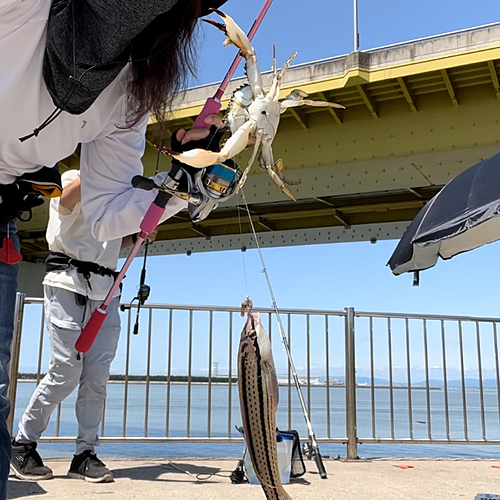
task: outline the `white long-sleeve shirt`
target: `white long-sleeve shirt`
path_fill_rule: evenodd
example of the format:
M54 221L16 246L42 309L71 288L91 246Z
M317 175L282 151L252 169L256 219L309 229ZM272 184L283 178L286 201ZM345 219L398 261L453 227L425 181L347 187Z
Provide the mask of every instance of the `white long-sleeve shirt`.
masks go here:
M30 133L52 113L54 105L43 80L42 71L47 23L52 0L0 0L0 184L10 184L23 173L36 171L43 166L51 166L72 154L78 144L82 143L80 168L82 181L82 209L94 237L101 241L113 240L138 231L140 222L157 193L132 188L130 182L133 176L144 173L141 160L145 147L146 116L132 128L125 128L126 112L128 67L107 87L88 110L79 116L64 112L37 136L20 143L19 138ZM162 221L186 207L186 202L173 197L169 202Z
M122 242L122 238L104 242L95 240L90 233L89 226L82 214L80 202L70 209L63 208L60 203L60 198L54 198L50 201L49 218L46 235L49 248L52 252L62 253L72 258L87 262L92 262L112 270L116 269ZM88 281L77 269L73 268L65 271L52 271L47 273L44 278L43 284L81 294L93 300L103 300L106 296L114 281L113 277L91 273ZM79 177L79 172L75 170L70 170L61 175L63 188ZM121 294L119 288L115 293L115 297Z

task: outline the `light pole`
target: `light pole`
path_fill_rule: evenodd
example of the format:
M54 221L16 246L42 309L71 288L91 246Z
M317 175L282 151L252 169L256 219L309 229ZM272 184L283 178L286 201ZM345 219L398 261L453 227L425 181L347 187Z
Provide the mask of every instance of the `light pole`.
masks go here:
M354 52L360 51L359 50L359 41L358 20L358 0L353 0L354 2Z

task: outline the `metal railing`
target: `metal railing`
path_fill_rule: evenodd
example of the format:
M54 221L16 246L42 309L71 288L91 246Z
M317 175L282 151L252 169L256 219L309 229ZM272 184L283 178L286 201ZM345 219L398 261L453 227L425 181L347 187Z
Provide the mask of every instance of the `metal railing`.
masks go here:
M492 444L500 444L500 386L497 325L500 319L423 315L367 313L348 308L343 311L283 309L281 313L287 337L303 387L306 403L319 443L347 443L347 458L356 458L358 443ZM241 437L233 426L240 423L236 377L238 338L243 322L238 308L148 304L142 312L139 336L131 334L135 311L127 305L122 315L124 326L112 372L123 375L122 380L110 382L101 427L101 440L109 442L169 442L224 443L241 442ZM47 368L49 353L44 348L46 337L40 299L29 299L18 293L16 305L16 324L12 352L10 398L13 409L10 418L11 429L15 418L19 418L34 388ZM275 346L273 350L280 383L279 428L295 428L305 437L305 426L285 353L279 346L279 335L272 309L260 308L263 324ZM75 403L70 397L57 411L55 420L41 442L72 442L74 433L74 417L65 414ZM30 384L17 379L18 366L24 371L35 358L37 362L36 374ZM142 374L140 382L134 374Z
M376 410L377 404L373 383L370 388L371 433L358 436L358 443L371 443L474 444L500 444L500 385L497 326L500 320L495 318L402 314L387 314L356 312L356 333L358 337L367 336L369 348L364 351L368 355L372 381L374 376L376 336L382 337L381 342L387 342L387 357L388 385L385 389L388 409L388 436L377 432ZM404 384L395 384L394 379L395 365L403 360L403 366L398 367L404 374ZM418 384L413 379L418 356L421 362L422 381ZM407 415L398 421L396 408L402 404ZM400 357L396 362L393 358L395 339L399 344ZM492 378L486 380L484 376L485 361ZM361 365L358 352L357 366ZM473 374L469 379L467 373Z

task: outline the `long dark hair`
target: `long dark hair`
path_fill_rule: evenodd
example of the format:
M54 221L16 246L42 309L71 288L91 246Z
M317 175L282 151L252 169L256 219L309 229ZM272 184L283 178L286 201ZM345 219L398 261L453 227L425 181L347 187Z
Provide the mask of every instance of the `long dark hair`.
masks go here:
M202 0L178 0L173 8L157 17L141 32L133 39L130 45L130 59L132 74L128 87L129 100L127 126L134 126L147 111L161 121L165 114L171 107L181 88L187 84L189 74L194 76L196 67L194 36L197 23L202 11ZM56 10L72 3L77 0L60 0L53 2L52 8Z
M160 121L171 107L182 86L186 85L189 75L194 75L196 67L195 58L194 33L201 10L201 0L178 0L175 6L170 10L154 19L131 43L131 56L132 78L128 86L129 100L129 124L134 124L148 111Z

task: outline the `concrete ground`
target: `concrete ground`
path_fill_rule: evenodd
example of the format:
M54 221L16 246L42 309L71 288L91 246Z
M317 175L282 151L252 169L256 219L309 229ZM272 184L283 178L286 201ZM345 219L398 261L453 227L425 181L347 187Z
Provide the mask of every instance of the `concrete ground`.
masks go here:
M461 499L474 500L478 493L500 494L500 467L500 463L486 460L471 461L467 460L384 460L366 461L362 460L357 462L326 461L328 480L321 480L312 462L306 462L307 474L285 488L294 500L456 500ZM39 496L44 499L84 498L88 500L114 497L118 500L144 499L153 500L179 499L222 500L226 499L245 500L266 500L260 486L232 485L229 476L236 466L236 460L208 460L180 459L172 461L176 466L198 476L199 480L172 467L167 459L139 460L111 460L104 460L115 476L115 482L106 484L92 484L79 480L69 479L65 476L69 464L67 460L53 460L45 463L53 469L55 478L37 483L26 482L12 478L9 482L9 499L25 498L29 496ZM414 468L400 469L399 465L412 465Z

